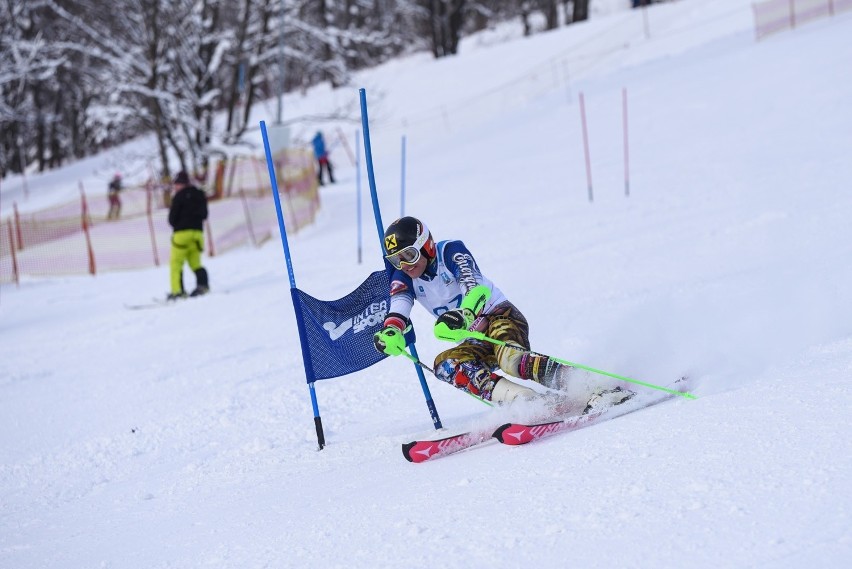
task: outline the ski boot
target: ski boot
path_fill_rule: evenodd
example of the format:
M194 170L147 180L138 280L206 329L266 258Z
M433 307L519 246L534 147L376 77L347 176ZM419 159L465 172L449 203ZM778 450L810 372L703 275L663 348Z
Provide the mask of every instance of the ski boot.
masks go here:
M565 388L568 374L574 368L565 364L560 363L548 356L518 349L515 353L513 358L516 363L519 377L532 380L548 388L560 390Z
M629 400L637 394L632 391L623 389L620 385L612 389L599 390L590 397L582 414L584 415L606 409L613 406L619 405Z
M208 274L205 268L196 269L195 274L197 282L197 285L190 295L191 297L195 297L206 294L209 290L209 283Z

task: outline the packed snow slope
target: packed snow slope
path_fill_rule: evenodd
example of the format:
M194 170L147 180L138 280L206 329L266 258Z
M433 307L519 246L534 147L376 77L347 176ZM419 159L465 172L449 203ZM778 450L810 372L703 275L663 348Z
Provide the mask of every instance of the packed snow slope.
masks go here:
M412 364L400 357L316 387L328 445L319 453L280 243L206 259L214 293L166 308L126 310L166 291L168 268L84 277L27 279L0 292L0 568L383 567L546 567L842 567L852 561L852 486L848 383L852 366L852 195L848 192L852 171L852 12L754 43L748 1L684 1L651 9L653 37L643 40L639 14L623 11L532 38L464 44L461 56L440 62L416 55L358 76L369 92L378 192L385 224L400 213L399 136L408 140L405 212L423 218L437 239L463 238L486 273L530 319L532 345L540 351L649 382L665 383L686 373L696 382L696 401L679 400L517 449L493 444L417 466L403 460L399 444L434 432ZM357 263L356 174L337 147L338 184L322 189L322 209L315 224L290 238L297 284L315 297L339 299L381 265L378 239L364 199L364 264ZM429 385L447 433L487 423L494 411L431 377ZM532 77L502 91L497 86L561 56L569 57L571 81L548 79L554 88L531 89ZM358 99L355 86L333 92L323 87L285 102L289 113ZM578 98L583 91L588 117L595 202L587 199ZM621 129L622 88L627 88L630 118L630 198L625 197ZM413 315L424 362L446 347L431 336L431 319L418 307ZM584 60L566 52L592 38L613 38L623 46ZM89 162L68 167L64 180L93 175ZM34 176L31 187L46 201L51 185ZM492 94L460 111L459 102L490 89Z

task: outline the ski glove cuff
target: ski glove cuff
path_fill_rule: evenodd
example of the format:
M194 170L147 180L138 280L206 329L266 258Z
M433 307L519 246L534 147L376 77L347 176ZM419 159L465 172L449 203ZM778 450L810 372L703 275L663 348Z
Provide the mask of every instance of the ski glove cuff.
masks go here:
M491 290L486 286L480 284L469 290L464 297L460 306L461 309L466 309L472 312L474 316L479 316L482 312L484 308L491 296Z
M375 349L380 352L390 356L395 356L403 354L406 344L403 332L394 326L387 326L380 331L375 333L373 338Z

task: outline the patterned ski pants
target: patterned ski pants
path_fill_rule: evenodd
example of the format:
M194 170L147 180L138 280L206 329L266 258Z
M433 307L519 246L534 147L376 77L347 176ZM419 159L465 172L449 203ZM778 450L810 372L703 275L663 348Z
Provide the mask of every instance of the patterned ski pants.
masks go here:
M491 372L500 370L515 377L520 377L518 369L518 357L510 357L517 351L480 340L469 339L439 354L435 357L434 368L436 377L453 385L458 388L490 401L491 388L501 377ZM495 307L487 316L487 328L483 330L486 335L494 339L520 346L529 351L529 324L519 310L507 301Z

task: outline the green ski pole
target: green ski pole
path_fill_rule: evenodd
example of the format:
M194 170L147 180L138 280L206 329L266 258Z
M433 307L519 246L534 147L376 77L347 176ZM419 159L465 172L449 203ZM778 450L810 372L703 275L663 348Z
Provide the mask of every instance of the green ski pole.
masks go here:
M451 330L444 323L439 323L435 328L435 334L438 339L457 342L470 338L486 341L499 346L507 347L518 350L525 351L523 348L498 340L489 337L481 332L465 330ZM697 399L696 396L688 392L684 392L645 382L565 360L553 357L551 359L561 364L617 379L627 382L647 387L689 399Z
M430 372L433 376L437 377L434 372L434 370L412 355L404 351L401 353L415 364ZM477 400L493 408L494 404L479 397L468 391L465 391L468 395Z

